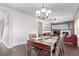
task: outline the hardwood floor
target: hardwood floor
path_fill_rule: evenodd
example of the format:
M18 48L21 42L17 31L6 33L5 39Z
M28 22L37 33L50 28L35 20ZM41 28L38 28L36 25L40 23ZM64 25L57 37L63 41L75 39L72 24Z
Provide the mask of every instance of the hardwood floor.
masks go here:
M0 56L27 56L27 52L26 49L27 51L26 44L19 45L14 47L10 49L6 48L4 44L2 43L0 43ZM65 43L64 48L65 51L64 54L65 52L64 56L79 56L79 48L75 48L69 45L66 45ZM36 56L35 51L32 50L32 56Z
M26 56L27 55L26 52L26 45L24 44L20 45L14 47L9 50L9 55L12 56Z
M0 56L5 56L9 55L9 49L6 47L5 46L3 43L0 43Z
M79 56L79 47L77 48L76 48L71 45L69 45L65 44L64 47L65 54L63 55L68 56Z

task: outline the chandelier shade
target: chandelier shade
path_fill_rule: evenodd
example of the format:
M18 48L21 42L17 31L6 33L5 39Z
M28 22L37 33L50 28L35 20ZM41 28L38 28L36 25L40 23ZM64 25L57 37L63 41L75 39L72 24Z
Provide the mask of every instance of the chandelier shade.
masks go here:
M51 10L47 10L44 6L44 3L42 9L36 11L36 16L40 19L47 19L51 13Z

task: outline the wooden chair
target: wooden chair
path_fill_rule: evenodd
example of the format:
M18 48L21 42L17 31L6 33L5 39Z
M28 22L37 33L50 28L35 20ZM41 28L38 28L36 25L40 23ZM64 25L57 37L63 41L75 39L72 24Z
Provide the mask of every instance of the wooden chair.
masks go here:
M37 38L36 34L29 34L29 40L32 40L33 38Z
M55 55L56 56L63 56L64 54L64 44L63 39L65 38L61 37L60 37L57 42L56 44Z
M36 47L32 46L28 48L30 48L30 49L35 51L37 56L38 54L39 49ZM29 40L32 40L33 38L37 38L36 34L29 34ZM30 54L31 56L31 51ZM27 50L27 52L28 52L28 51Z

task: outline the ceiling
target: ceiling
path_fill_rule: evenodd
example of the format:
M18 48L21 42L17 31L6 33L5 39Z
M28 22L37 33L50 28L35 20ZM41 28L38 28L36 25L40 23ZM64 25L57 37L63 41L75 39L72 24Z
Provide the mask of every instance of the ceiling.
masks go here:
M77 3L45 3L44 6L45 4L45 8L51 10L52 12L50 16L50 18L51 20L56 18L57 20L60 19L60 21L72 21L77 9L78 9L79 4ZM36 10L38 10L42 8L42 3L0 3L0 5L13 9L24 13L30 16L36 17L35 14Z

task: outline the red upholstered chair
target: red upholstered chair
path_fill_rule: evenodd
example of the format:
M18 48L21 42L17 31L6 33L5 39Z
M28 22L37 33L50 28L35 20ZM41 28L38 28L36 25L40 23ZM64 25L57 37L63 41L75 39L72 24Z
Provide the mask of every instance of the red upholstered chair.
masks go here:
M71 44L75 47L77 47L77 36L74 34L69 37L65 36L64 39L64 43Z

